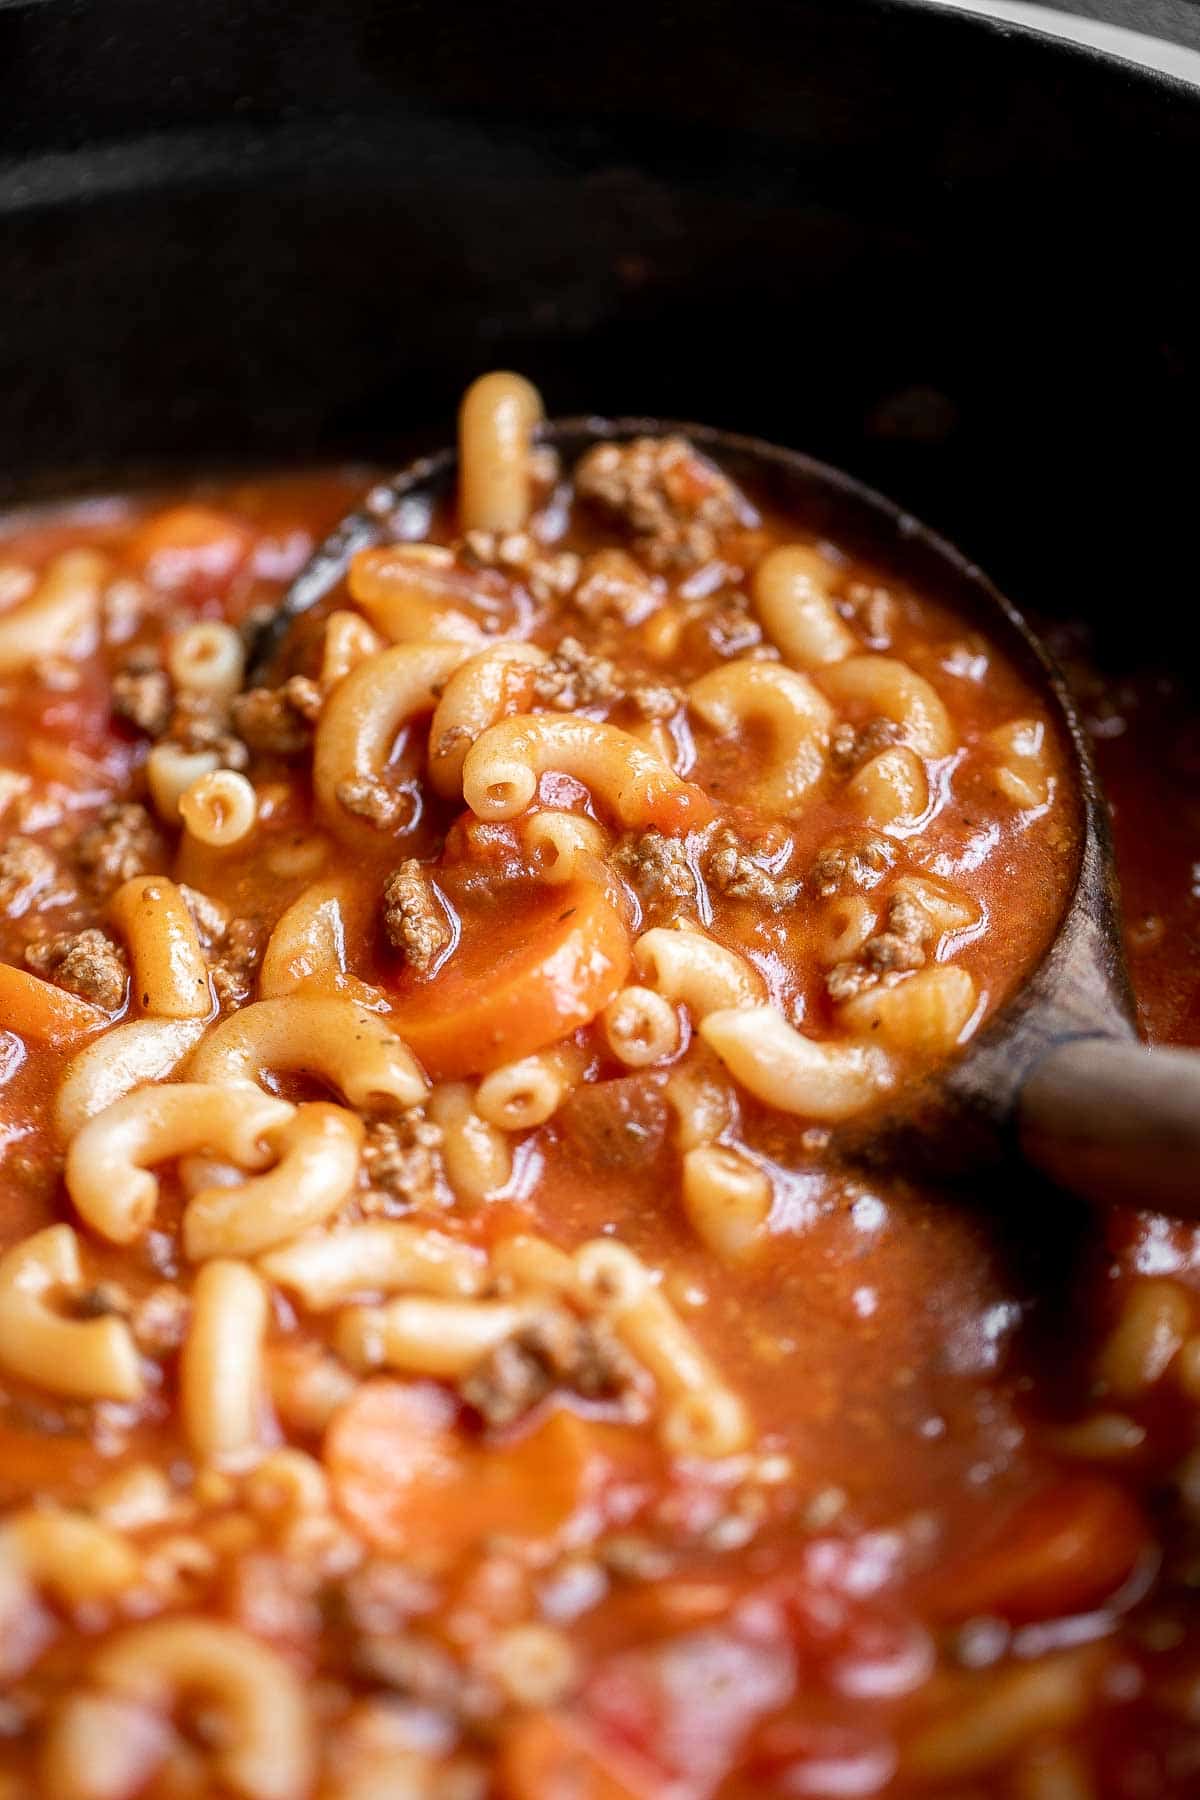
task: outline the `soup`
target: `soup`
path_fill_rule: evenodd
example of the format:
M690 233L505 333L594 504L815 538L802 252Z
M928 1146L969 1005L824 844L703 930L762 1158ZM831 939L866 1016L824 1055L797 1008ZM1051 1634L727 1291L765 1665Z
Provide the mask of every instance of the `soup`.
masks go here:
M352 475L234 480L11 517L0 535L2 1190L0 1285L1 1793L101 1800L230 1794L254 1800L641 1800L936 1793L1058 1800L1192 1793L1200 1777L1200 1652L1190 1595L1200 1476L1190 1444L1200 1385L1195 1233L1156 1217L992 1210L847 1161L838 1129L867 1128L962 1047L1040 961L1074 885L1082 818L1059 718L1000 648L930 595L774 513L678 436L601 444L568 469L532 437L538 397L516 377L492 376L464 402L459 491L408 539L361 551L330 598L296 625L265 676L246 674L265 613L365 483ZM1148 1035L1188 1041L1195 1028L1194 764L1170 706L1105 686L1081 664L1130 899L1131 953ZM1152 859L1136 833L1148 806L1161 818Z

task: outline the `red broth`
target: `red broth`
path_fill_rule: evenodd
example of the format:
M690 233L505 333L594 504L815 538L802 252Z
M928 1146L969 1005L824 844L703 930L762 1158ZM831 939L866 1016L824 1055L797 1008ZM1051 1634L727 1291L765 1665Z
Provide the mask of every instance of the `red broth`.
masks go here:
M878 822L859 772L921 735L816 666L801 674L829 707L811 767L770 711L715 725L703 679L733 666L782 671L752 595L756 567L795 527L722 507L721 479L685 451L642 467L633 509L610 468L568 509L542 468L543 543L439 531L456 555L368 557L259 698L203 704L170 674L171 646L195 621L243 621L272 599L364 483L357 476L275 477L8 518L0 530L0 572L15 620L69 549L99 550L90 641L8 673L0 719L3 1248L66 1225L81 1268L52 1280L14 1338L1 1316L50 1253L0 1269L0 1481L5 1572L0 1768L14 1795L354 1800L376 1795L581 1800L940 1794L1063 1800L1191 1795L1200 1783L1200 1635L1195 1608L1200 1235L1149 1215L1004 1212L841 1165L836 1130L848 1104L868 1113L964 1040L1032 967L1054 931L1078 852L1078 804L1053 722L1014 668L937 604L833 545L811 566L852 656L904 661L944 704L949 745L916 757L929 788L920 812ZM64 1171L84 1111L115 1090L63 1075L87 1044L144 1020L178 1048L140 977L154 958L120 927L111 896L128 880L185 897L209 989L186 1048L146 1094L257 1077L321 1167L288 1175L309 1265L255 1177L293 1142L272 1122L252 1170L217 1130L176 1157L133 1102L158 1205L117 1242L132 1167L107 1191L94 1175L116 1140L94 1132ZM1111 686L1077 666L1113 805L1134 979L1151 1039L1198 1042L1197 739L1185 695L1141 675ZM430 782L431 705L446 698L453 656L372 763L341 768L333 804L314 802L311 771L339 689L397 639L445 645L448 615L480 626L471 653L517 638L549 658L507 670L493 711L585 726L581 759L550 731L532 802L509 818L478 817L457 781ZM182 828L161 795L187 755L252 784L256 823L227 849ZM248 1188L228 1254L190 1256L198 1195ZM294 1006L271 1067L220 1051L264 999ZM751 1083L708 1017L751 1008L778 1019ZM690 935L725 951L716 998L695 974L676 992L669 953ZM605 725L652 758L645 780L608 778ZM78 1391L113 1365L114 1330L134 1357L136 1395ZM337 1132L352 1172L325 1213L319 1195ZM435 1085L412 1104L397 1040L412 1047ZM387 1041L357 1103L346 1090L378 1033ZM330 1273L327 1246L354 1241L358 1276ZM270 935L298 903L312 929ZM808 787L781 806L780 764ZM787 1111L770 1096L799 1056ZM479 802L512 745L501 736Z

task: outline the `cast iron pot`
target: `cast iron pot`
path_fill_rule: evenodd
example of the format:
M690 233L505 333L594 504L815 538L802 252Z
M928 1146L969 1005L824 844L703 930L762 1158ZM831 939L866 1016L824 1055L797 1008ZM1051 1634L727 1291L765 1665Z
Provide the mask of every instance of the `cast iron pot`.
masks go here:
M878 485L962 544L1024 605L1111 617L1120 636L1157 619L1188 629L1194 609L1200 350L1200 92L1013 27L897 0L619 0L594 10L536 0L188 0L0 0L0 481L7 492L128 463L399 454L439 437L463 381L488 364L517 365L542 385L553 410L690 416L802 447Z

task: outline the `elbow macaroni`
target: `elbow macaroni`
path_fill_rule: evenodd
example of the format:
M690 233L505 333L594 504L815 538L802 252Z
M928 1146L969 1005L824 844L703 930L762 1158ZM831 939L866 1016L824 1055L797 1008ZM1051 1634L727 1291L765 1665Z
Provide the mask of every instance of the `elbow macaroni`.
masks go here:
M752 1430L744 1405L721 1380L712 1363L655 1282L654 1276L631 1251L613 1241L601 1239L582 1245L575 1258L580 1293L586 1303L608 1320L631 1352L654 1379L660 1395L663 1442L673 1455L718 1459L745 1448Z
M357 666L386 647L386 640L357 612L340 609L330 613L325 625L318 679L322 693L326 695Z
M209 1083L185 1082L139 1089L108 1106L79 1129L68 1149L65 1180L73 1202L87 1225L111 1241L125 1245L136 1241L151 1224L158 1204L159 1185L151 1167L204 1151L216 1153L248 1171L264 1168L274 1158L268 1140L295 1116L296 1108L247 1085L222 1086Z
M603 859L608 846L608 836L597 822L579 814L546 808L533 814L522 822L521 833L522 841L542 880L551 885L563 885L580 878L593 879L603 885L609 878L609 871Z
M424 1226L382 1219L344 1227L339 1230L297 1238L260 1259L259 1266L271 1282L297 1293L307 1308L322 1312L365 1293L411 1290L451 1299L477 1296L487 1281L487 1259L477 1248Z
M258 991L261 1000L279 999L300 991L310 994L354 996L362 1003L371 991L348 972L352 945L358 950L366 934L370 901L363 885L351 877L337 876L313 883L282 913L268 940L259 973Z
M217 621L205 620L193 624L171 637L166 650L167 668L176 686L206 697L228 699L240 690L243 680L245 659L241 636L233 626Z
M902 829L916 824L927 811L929 804L929 787L924 765L915 752L906 746L894 746L873 756L855 773L847 785L846 797L864 823L880 830Z
M180 1390L183 1425L193 1453L202 1463L228 1463L255 1449L261 1439L266 1390L264 1344L269 1318L268 1293L259 1276L243 1262L222 1260L207 1263L198 1273L192 1298L191 1319L180 1360Z
M933 685L900 659L878 655L856 655L820 671L824 690L837 707L851 707L870 715L881 715L903 729L906 743L922 757L939 758L951 754L957 738L945 706Z
M358 838L378 836L374 829L348 814L339 795L349 783L383 779L398 733L412 718L434 710L444 683L471 653L471 647L453 643L426 642L399 644L359 663L332 692L320 717L314 745L313 786L319 808L332 827L343 834L357 830Z
M68 1225L53 1225L20 1241L0 1259L0 1367L52 1393L88 1400L137 1401L145 1390L136 1347L128 1322L118 1317L72 1318L60 1309L62 1294L79 1294L85 1286L78 1236Z
M858 649L856 639L840 619L828 592L836 572L825 558L809 546L789 545L772 550L757 567L753 580L753 593L756 609L768 637L791 667L802 670L816 669L845 659Z
M194 922L177 885L163 877L143 876L126 881L112 897L112 918L125 937L131 961L133 993L146 1014L173 1019L207 1018L213 1012L213 999L207 966Z
M442 1130L442 1156L448 1182L459 1198L472 1204L491 1199L507 1186L512 1176L512 1150L505 1132L482 1118L476 1111L471 1089L466 1083L444 1082L432 1089L428 1107L430 1119Z
M957 1047L978 1006L977 986L967 970L946 963L919 970L892 986L874 988L847 1001L838 1009L840 1021L858 1034L872 1034L889 1049L904 1050L923 1055L946 1055Z
M622 989L604 1011L602 1020L605 1036L612 1054L629 1068L648 1067L667 1060L678 1051L681 1040L679 1018L674 1007L663 995L645 987L633 986Z
M174 741L168 740L153 745L146 762L147 783L154 806L161 820L170 826L179 825L181 798L196 782L218 770L221 764L215 750L187 750Z
M623 827L659 826L668 830L706 823L713 811L699 789L683 781L627 731L579 716L516 715L486 730L469 751L462 769L463 796L480 819L498 822L516 817L534 801L540 776L552 770L571 775L588 787Z
M772 662L744 660L727 664L694 681L688 689L689 706L715 732L723 737L743 735L752 726L769 732L772 749L767 771L753 783L753 794L765 811L785 816L796 813L825 770L827 742L834 718L828 702L806 675Z
M750 1007L710 1012L699 1025L700 1035L742 1085L760 1100L782 1112L801 1115L823 1123L845 1119L875 1101L893 1085L893 1073L887 1058L872 1046L858 1043L818 1042L799 1033L771 1006Z
M180 1066L197 1044L207 1027L202 1019L145 1018L118 1025L79 1051L66 1067L55 1101L55 1126L60 1140L66 1142L91 1118L142 1084L164 1080Z
M993 775L994 786L1019 809L1027 810L1044 806L1050 796L1051 781L1046 750L1046 727L1038 720L1017 719L987 733L986 744L996 759Z
M352 559L346 580L350 595L393 644L438 641L479 648L486 640L479 624L462 607L476 597L463 575L456 570L453 552L441 546L424 542L365 548Z
M260 1086L269 1071L303 1072L320 1078L342 1093L350 1105L370 1109L403 1110L423 1102L428 1085L416 1060L388 1024L385 1017L341 996L293 994L254 1003L229 1016L211 1031L192 1058L191 1077L207 1083L251 1083Z
M459 510L462 529L512 533L526 526L531 506L530 454L533 431L544 415L540 393L520 375L497 371L478 378L467 391L461 406L458 424L460 475Z
M465 1375L533 1316L529 1304L507 1301L405 1296L378 1307L349 1308L339 1319L334 1340L338 1352L351 1367L364 1371L386 1366L406 1374L451 1379Z
M184 1250L190 1260L199 1262L215 1256L248 1256L274 1247L327 1220L348 1198L356 1182L365 1127L357 1115L340 1107L315 1102L301 1106L274 1133L271 1146L279 1156L275 1168L232 1186L219 1183L199 1188L186 1207L183 1225Z
M761 1239L773 1205L773 1190L768 1174L738 1149L706 1142L686 1151L682 1165L682 1195L684 1209L698 1236L717 1254L728 1261L744 1258Z
M254 829L258 813L258 795L245 776L227 769L219 769L196 778L179 796L178 807L185 829L196 842L210 848L227 849L243 841Z
M532 1054L517 1062L504 1065L485 1076L478 1086L474 1099L474 1110L485 1123L506 1131L519 1131L533 1128L550 1118L575 1083L584 1060L567 1046Z
M205 1756L215 1784L242 1800L308 1800L316 1768L316 1744L304 1683L285 1657L232 1624L214 1619L182 1616L129 1627L93 1657L89 1671L90 1689L70 1698L53 1724L45 1762L60 1800L106 1800L128 1791L129 1781L98 1791L91 1781L86 1711L96 1695L133 1709L133 1724L116 1731L114 1749L119 1781L123 1746L131 1751L133 1776L140 1786L148 1772L143 1761L147 1732L137 1726L138 1714L165 1719L183 1705L211 1719L210 1746ZM152 1764L162 1761L169 1739L161 1737ZM115 1734L110 1724L101 1741L111 1743Z
M94 648L98 635L102 587L109 568L107 558L93 551L80 549L63 553L54 560L34 592L0 617L0 676L16 674L38 662L51 657L79 658Z
M526 710L532 697L534 669L546 661L546 652L535 645L522 642L508 642L487 648L464 663L450 676L434 713L430 730L429 779L442 798L454 799L462 792L462 773L468 750L484 731L509 714Z
M646 980L670 1002L685 1004L696 1023L715 1010L758 1005L766 996L765 982L756 969L734 950L696 929L655 927L637 939L634 946L634 964Z

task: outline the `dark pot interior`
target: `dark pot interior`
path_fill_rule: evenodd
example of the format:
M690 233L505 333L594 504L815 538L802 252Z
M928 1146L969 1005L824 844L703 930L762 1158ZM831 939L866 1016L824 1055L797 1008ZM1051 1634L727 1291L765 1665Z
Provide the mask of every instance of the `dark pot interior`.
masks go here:
M615 1L600 15L514 0L499 14L484 0L315 0L301 9L197 0L182 13L129 0L38 0L0 7L0 66L10 73L0 146L0 480L13 492L81 468L246 457L261 461L357 452L391 458L443 437L457 390L484 365L515 364L541 384L554 411L664 412L764 435L844 465L948 532L1023 603L1106 618L1185 585L1192 555L1200 349L1195 202L1200 93L1068 45L900 0Z

